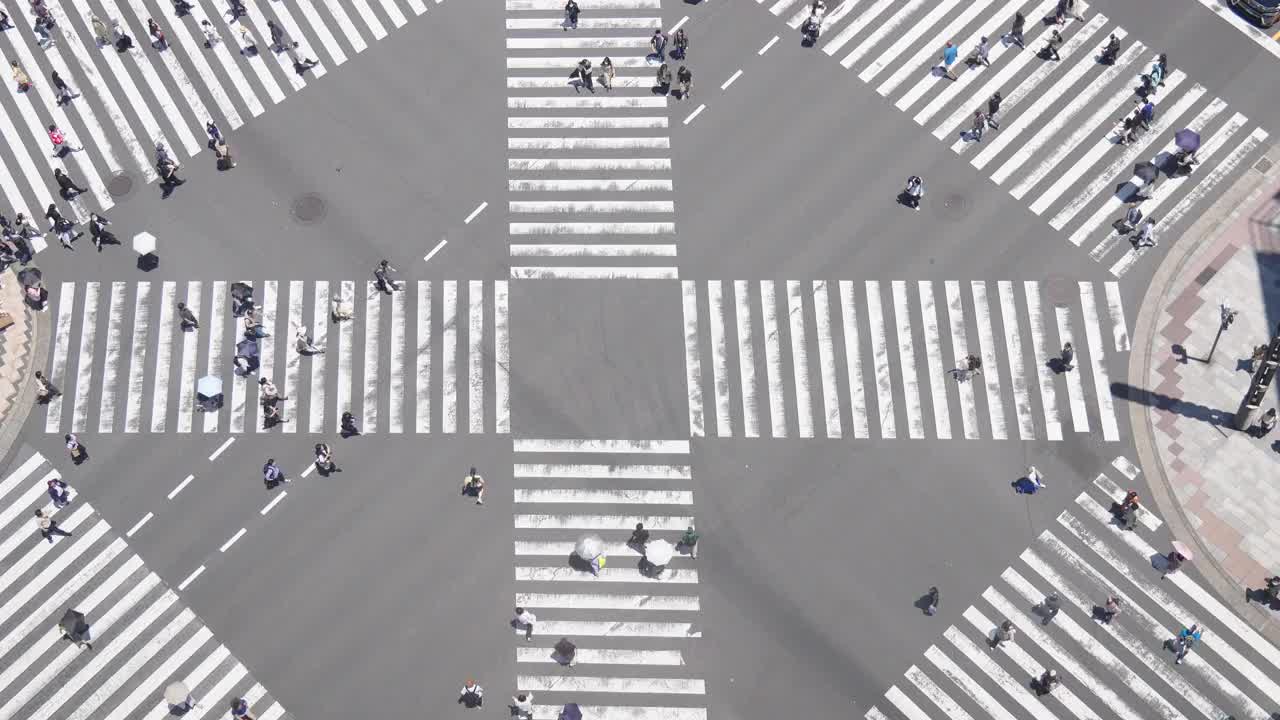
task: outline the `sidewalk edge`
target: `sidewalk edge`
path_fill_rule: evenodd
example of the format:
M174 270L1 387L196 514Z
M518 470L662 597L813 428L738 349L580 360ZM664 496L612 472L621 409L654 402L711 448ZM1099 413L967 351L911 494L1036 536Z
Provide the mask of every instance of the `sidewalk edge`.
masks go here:
M23 309L26 315L30 335L28 339L29 349L26 359L27 365L20 381L15 388L16 396L8 414L0 422L0 460L7 458L24 427L27 419L36 401L33 376L34 370L46 366L50 349L50 321L48 312L34 312L24 304Z
M1139 306L1128 371L1130 386L1140 393L1141 402L1129 403L1129 414L1139 466L1147 473L1153 502L1175 537L1193 543L1196 555L1196 569L1231 609L1247 620L1273 643L1280 644L1280 624L1273 615L1244 600L1241 587L1213 557L1192 527L1179 502L1175 499L1155 441L1151 418L1154 406L1148 386L1152 370L1152 357L1157 336L1157 324L1170 296L1176 295L1173 285L1178 278L1196 277L1195 261L1209 262L1213 259L1208 253L1199 253L1247 211L1254 208L1263 193L1273 188L1280 177L1280 146L1273 146L1263 156L1273 164L1265 174L1256 171L1256 160L1214 206L1204 213L1173 246L1154 274ZM1229 212L1213 210L1231 207Z

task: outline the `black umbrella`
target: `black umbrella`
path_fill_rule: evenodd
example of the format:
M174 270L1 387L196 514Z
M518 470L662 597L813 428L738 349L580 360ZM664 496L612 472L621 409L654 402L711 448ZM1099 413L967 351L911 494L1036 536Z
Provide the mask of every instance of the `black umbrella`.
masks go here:
M21 284L25 287L30 287L39 283L42 279L42 272L37 268L32 267L20 270L17 276Z
M1135 165L1134 173L1137 177L1141 178L1145 183L1149 183L1155 180L1159 174L1159 170L1156 165L1148 161L1144 161Z
M578 704L572 703L564 706L559 716L559 720L582 720L583 716L582 712Z
M243 301L251 298L253 294L253 287L243 282L234 282L231 286L230 293L232 297L238 300Z
M59 623L59 627L68 635L74 637L82 633L87 627L86 616L82 613L73 609L67 609Z
M236 355L249 358L257 357L259 353L258 342L254 339L246 339L237 343L236 348Z

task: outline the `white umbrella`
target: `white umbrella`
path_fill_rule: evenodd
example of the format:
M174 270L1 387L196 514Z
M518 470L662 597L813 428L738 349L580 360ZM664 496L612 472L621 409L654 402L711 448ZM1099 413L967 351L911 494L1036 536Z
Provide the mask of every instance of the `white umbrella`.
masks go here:
M222 381L219 377L210 375L200 379L197 384L197 394L210 398L217 396L222 394Z
M589 561L603 554L604 549L602 539L597 535L585 535L578 540L575 548L574 553L584 560Z
M172 706L180 706L185 704L190 694L189 688L181 682L173 682L165 688L164 695L165 701Z
M133 249L141 255L145 255L155 253L157 246L157 240L155 236L148 232L142 232L134 236L133 241Z
M667 541L663 539L658 539L648 543L645 548L645 558L651 563L656 566L663 566L669 563L674 553L674 547Z

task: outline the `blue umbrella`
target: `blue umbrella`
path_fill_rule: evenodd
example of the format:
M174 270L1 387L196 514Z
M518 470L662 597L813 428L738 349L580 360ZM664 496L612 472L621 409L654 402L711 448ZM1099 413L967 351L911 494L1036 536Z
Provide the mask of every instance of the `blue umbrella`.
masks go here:
M1175 143L1178 148L1187 152L1194 152L1200 148L1201 140L1199 133L1187 128L1175 132Z
M582 712L578 704L572 703L564 706L559 716L559 720L582 720L583 716Z

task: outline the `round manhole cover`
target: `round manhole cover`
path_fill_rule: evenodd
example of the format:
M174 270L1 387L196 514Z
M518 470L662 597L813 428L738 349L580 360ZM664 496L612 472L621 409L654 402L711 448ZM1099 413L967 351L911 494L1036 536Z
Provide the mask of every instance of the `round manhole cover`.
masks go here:
M327 209L327 202L318 194L311 193L300 196L293 201L291 208L291 214L299 222L305 224L313 224L319 222L325 217Z
M957 192L951 192L943 195L938 206L938 213L944 217L953 220L962 218L968 215L971 208L970 202L967 196Z
M134 183L133 179L127 174L121 173L111 178L107 183L106 188L109 194L114 198L121 198L126 196L131 193Z
M1051 275L1046 282L1046 291L1048 300L1054 307L1067 307L1071 305L1077 292L1077 283L1061 275Z

